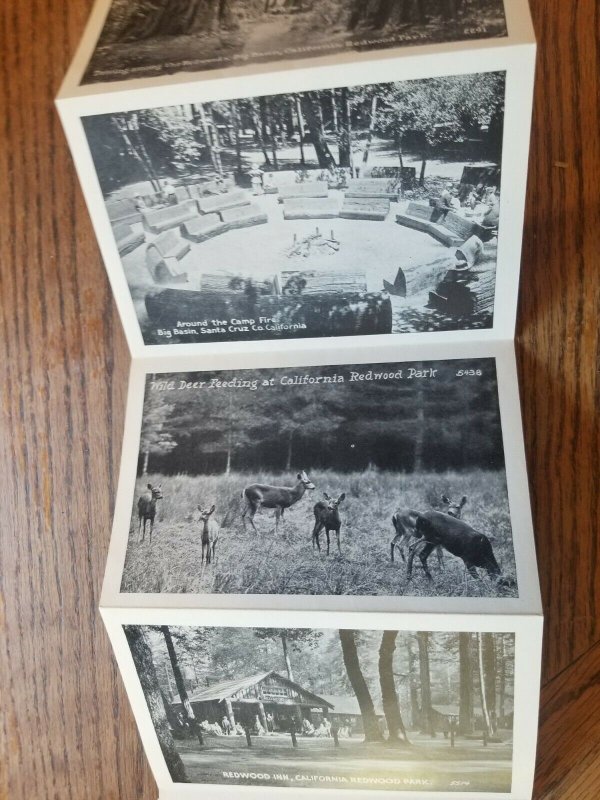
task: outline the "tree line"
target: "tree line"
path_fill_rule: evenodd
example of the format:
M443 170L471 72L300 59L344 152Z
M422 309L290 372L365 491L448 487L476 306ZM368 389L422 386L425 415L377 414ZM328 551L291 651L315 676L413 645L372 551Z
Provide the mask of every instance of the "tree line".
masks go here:
M261 19L269 12L299 12L309 17L309 24L317 28L338 23L351 33L363 30L381 30L387 26L396 27L418 24L424 25L436 18L448 23L467 17L481 24L487 15L498 16L501 11L497 0L352 0L348 2L341 0L238 0L135 0L114 0L101 37L100 47L116 42L133 42L161 36L174 36L200 32L211 34L224 30L234 30Z
M495 371L492 361L477 361L482 373L479 377L457 377L457 372L474 367L472 362L458 360L440 368L437 377L430 379L372 381L278 386L282 370L257 370L247 373L205 373L200 377L209 383L214 377L224 381L235 377L257 380L257 390L237 388L173 390L156 391L151 388L153 377L148 378L141 431L139 473L228 474L233 471L260 470L287 472L293 469L331 469L349 473L373 467L385 470L409 472L504 468L504 456ZM330 367L310 368L312 378L333 377L337 369ZM198 374L167 375L174 382L198 380ZM382 370L376 365L362 365L359 371ZM338 370L348 375L354 367L343 367ZM426 365L404 365L405 370ZM274 380L274 386L259 386Z
M180 702L189 729L203 745L203 735L189 698L193 692L222 680L241 678L263 671L282 671L292 681L317 694L355 695L360 709L365 741L400 746L410 744L409 730L417 730L432 737L436 735L435 704L456 705L458 709L457 734L471 737L479 729L485 742L501 725L511 727L506 712L512 704L514 687L514 638L513 634L404 632L393 631L367 632L343 629L336 632L307 629L271 629L147 628L127 626L125 631L163 751L175 780L185 780L185 772L176 750L169 727L171 702ZM382 733L376 708L380 697L388 733Z
M207 167L216 175L232 170L241 180L248 168L248 145L260 153L264 168L274 171L291 165L282 161L281 150L292 148L298 153L293 165L300 167L313 166L323 169L348 168L358 175L370 164L372 140L377 136L389 142L397 154L399 168L403 166L405 149L409 147L419 152L422 160L420 182L425 180L427 158L438 148L464 141L481 140L482 154L491 160L499 161L502 149L505 73L496 72L295 93L160 108L88 117L83 120L101 185L105 194L134 181L148 180L158 192L165 177L184 179ZM246 131L252 132L250 143Z

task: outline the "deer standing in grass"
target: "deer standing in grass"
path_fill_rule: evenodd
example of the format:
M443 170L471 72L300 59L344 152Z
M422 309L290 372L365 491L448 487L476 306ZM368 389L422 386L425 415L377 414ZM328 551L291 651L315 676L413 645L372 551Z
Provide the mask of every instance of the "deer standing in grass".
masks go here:
M261 507L275 509L275 532L277 533L280 518L283 518L285 510L289 508L302 498L306 490L314 490L315 487L304 470L297 475L297 484L293 487L281 487L259 484L253 484L245 488L241 494L246 504L242 516L244 531L246 527L246 517L248 517L254 531L259 533L254 523L254 516Z
M156 516L157 502L163 498L160 484L155 486L149 483L147 485L147 491L142 494L138 500L138 518L139 522L138 531L138 540L141 544L145 539L146 527L147 522L149 522L149 543L151 544L154 521Z
M417 552L427 577L432 580L427 564L428 557L435 548L442 547L455 556L463 560L466 568L472 577L478 578L477 567L485 569L489 576L507 586L514 585L512 579L502 577L501 570L496 560L490 540L486 535L474 529L463 521L437 511L430 511L418 516L415 527L415 536L425 543L423 547L411 547L407 568L408 579L411 578L414 558Z
M220 526L216 519L211 517L217 507L213 504L210 509L204 509L202 505L198 505L198 510L200 513L200 520L203 524L201 541L202 551L201 564L205 561L208 566L215 557L216 547L218 542L220 530Z
M312 536L312 544L314 549L316 545L320 553L321 550L320 541L320 534L324 529L327 537L327 555L330 555L330 532L335 532L337 541L338 552L341 554L340 538L341 520L339 513L339 505L345 498L345 493L343 493L336 499L331 498L327 493L323 493L327 502L319 501L314 507L315 523Z
M410 554L411 547L418 547L420 542L416 541L410 546L410 540L415 537L416 522L421 515L420 513L408 508L399 508L393 516L392 519L396 534L391 543L391 561L394 562L394 555L395 549L397 546L403 561L406 562L404 548L408 545ZM449 499L446 495L441 495L442 502L447 506L446 514L457 519L461 518L462 510L467 502L467 497L463 496L460 502L458 503ZM436 552L440 569L443 567L443 556L442 547L438 546Z

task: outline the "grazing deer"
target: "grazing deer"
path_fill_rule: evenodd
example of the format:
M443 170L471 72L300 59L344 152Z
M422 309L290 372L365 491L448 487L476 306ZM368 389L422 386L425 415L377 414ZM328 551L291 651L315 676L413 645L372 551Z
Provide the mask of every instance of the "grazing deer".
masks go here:
M472 577L478 578L476 567L485 569L490 577L498 580L502 579L501 570L496 560L490 540L486 535L474 529L463 521L444 513L431 511L417 516L414 535L425 543L418 553L420 559L427 577L432 580L427 564L428 557L435 548L442 547L453 555L462 559L468 571ZM413 546L409 556L407 568L408 579L411 578L414 558L417 553L417 548ZM510 585L510 581L504 580L505 585Z
M149 541L151 545L153 528L156 512L157 502L164 498L161 489L161 485L152 486L149 482L147 485L147 491L142 494L138 500L138 517L139 521L138 534L138 540L141 544L145 538L146 528L146 524L149 520Z
M247 515L255 532L259 533L254 523L254 516L261 507L275 509L275 533L278 529L279 519L283 517L285 510L293 505L301 499L306 490L314 490L315 487L304 470L297 475L298 483L293 487L280 487L258 484L253 484L245 488L241 494L246 504L242 516L244 530L246 527L246 517Z
M415 537L415 530L416 522L420 513L407 508L401 508L393 515L392 520L396 533L391 543L391 561L394 562L394 553L397 546L403 559L406 563L404 549L407 545L410 552L411 546L409 545L411 538ZM446 513L450 516L459 519L461 518L462 508L467 504L467 497L463 496L460 502L458 503L449 499L446 495L442 495L441 498L443 503L447 506ZM442 547L437 547L436 552L440 568L443 568L443 556ZM423 542L418 540L413 543L412 547L417 547Z
M339 513L339 505L345 498L345 493L343 493L336 499L331 498L327 493L323 493L327 502L319 501L314 507L315 523L312 536L312 544L314 549L316 545L320 553L321 550L320 541L320 534L324 529L327 537L327 555L330 555L330 532L335 532L337 541L338 551L341 555L340 536L341 521Z
M217 507L213 504L210 509L204 509L202 505L198 505L198 509L200 513L200 520L203 524L201 541L202 547L202 553L201 564L206 560L208 566L215 557L216 546L218 542L220 530L220 526L216 519L211 517Z

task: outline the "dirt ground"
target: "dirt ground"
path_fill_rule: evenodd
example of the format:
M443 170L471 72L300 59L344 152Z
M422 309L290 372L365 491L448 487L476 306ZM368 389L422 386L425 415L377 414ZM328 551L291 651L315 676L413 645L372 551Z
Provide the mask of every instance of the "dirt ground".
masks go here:
M178 741L177 745L190 782L244 784L341 789L411 790L481 792L510 792L512 776L512 741L508 732L504 732L502 744L491 744L484 749L481 741L458 740L454 749L442 735L434 739L410 732L411 746L398 749L376 744L364 744L361 738L341 739L339 748L335 747L331 738L315 739L298 737L298 747L293 749L289 735L279 734L252 738L252 748L247 747L245 737L206 737L203 750L193 741Z

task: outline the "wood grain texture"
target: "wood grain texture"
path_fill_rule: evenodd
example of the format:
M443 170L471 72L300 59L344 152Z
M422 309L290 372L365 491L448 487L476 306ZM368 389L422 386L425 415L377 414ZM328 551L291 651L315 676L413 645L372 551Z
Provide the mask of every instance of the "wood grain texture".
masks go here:
M129 357L94 237L52 101L81 34L91 3L87 0L2 0L0 19L0 177L0 458L2 467L0 527L0 799L127 800L157 796L97 609L109 536L121 438ZM597 541L600 530L598 396L599 255L600 251L599 16L597 0L532 0L540 52L525 243L518 344L528 458L547 623L541 741L536 799L591 800L600 784L600 693L600 566Z

